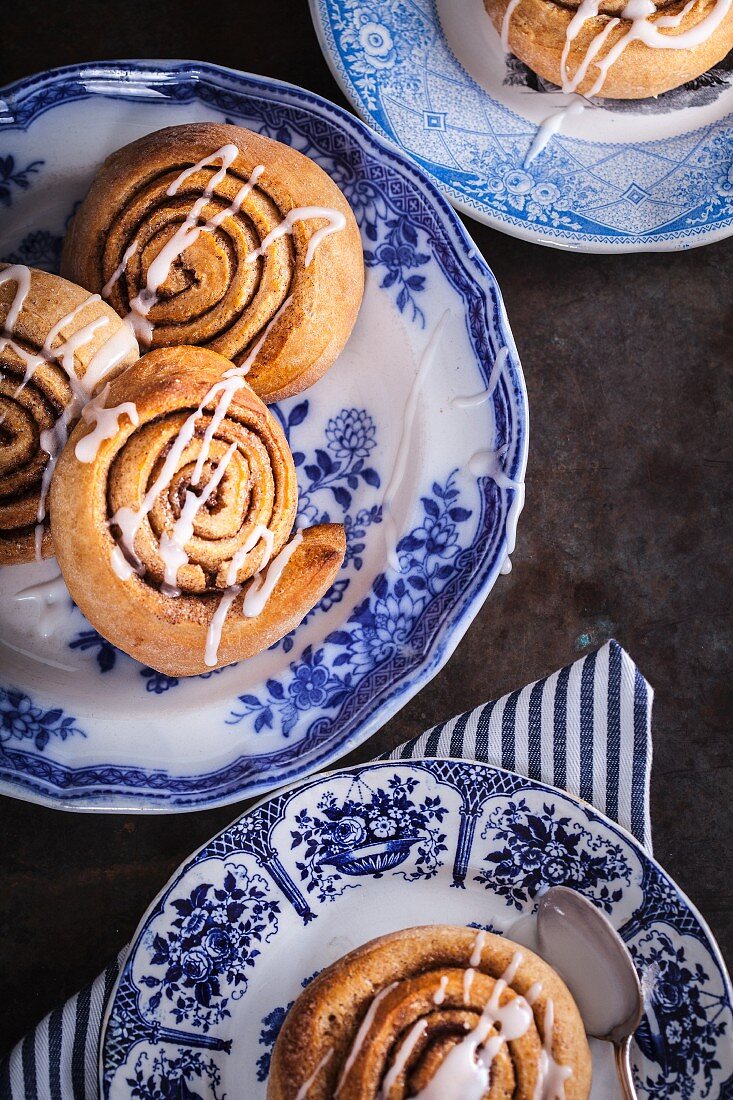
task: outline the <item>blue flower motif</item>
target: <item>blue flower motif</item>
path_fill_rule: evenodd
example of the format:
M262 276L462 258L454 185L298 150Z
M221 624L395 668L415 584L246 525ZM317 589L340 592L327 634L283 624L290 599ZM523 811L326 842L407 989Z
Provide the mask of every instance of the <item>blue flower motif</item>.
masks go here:
M586 894L609 913L622 896L622 885L630 883L631 871L618 846L593 835L584 827L567 816L557 816L554 805L544 805L542 814L531 811L526 801L522 799L496 810L489 817L481 835L492 839L492 847L483 860L490 866L475 876L475 880L506 899L519 910L533 900L543 886L565 884Z
M364 410L352 408L342 410L339 414L328 421L326 428L326 436L331 444L330 450L337 458L367 458L376 444L376 426L371 416Z
M299 851L300 859L295 862L307 892L316 892L320 901L332 900L354 885L353 881L344 881L344 873L352 879L361 875L382 876L387 870L402 875L410 880L433 877L442 863L443 853L447 850L446 837L439 825L447 812L439 797L420 796L418 781L392 776L386 785L372 789L362 780L354 780L345 797L338 798L334 792L326 791L317 805L317 813L303 808L296 816L297 828L291 832L291 848ZM413 869L397 871L409 857Z
M382 266L386 268L386 273L380 284L382 288L388 288L396 285L400 287L396 300L400 313L410 306L412 321L418 321L424 327L425 320L423 312L417 304L414 296L425 289L425 275L411 273L415 269L430 263L430 255L418 249L418 231L410 220L404 214L387 220L386 224L389 230L384 240L373 250L365 250L364 257L367 266ZM377 235L375 227L373 234L367 230L367 235L376 240Z
M716 1073L721 1068L715 1054L727 1024L719 1016L724 999L710 990L710 977L703 964L688 957L685 947L665 933L657 929L647 932L631 949L640 972L648 976L646 996L650 1006L634 1038L647 1060L640 1074L642 1089L657 1100L694 1100L724 1093L713 1093Z
M15 187L21 190L26 190L30 187L31 181L29 177L38 173L46 161L36 160L28 163L23 169L16 165L15 159L11 154L0 158L0 204L10 207L12 200L12 188Z
M233 945L229 933L223 928L214 929L208 932L203 942L206 952L220 963L228 960L232 957L233 951Z
M294 675L289 688L290 695L298 709L307 710L313 707L317 708L323 705L327 698L328 671L323 667L315 666L305 662L296 667Z
M407 641L413 628L415 616L415 602L405 584L398 581L393 591L385 599L377 601L375 609L375 623L377 638L384 644L400 645Z
M197 985L207 979L211 973L212 969L211 961L207 952L201 947L196 947L191 950L183 954L181 960L181 966L183 973Z
M352 693L354 681L406 649L427 602L441 592L453 573L452 559L456 553L459 525L471 518L471 511L458 506L454 472L442 486L434 482L431 496L422 498L424 521L396 546L404 574L388 579L383 573L376 578L370 596L353 610L345 627L328 635L325 648L314 651L308 646L299 662L290 664L289 676L282 680L267 680L267 694L264 698L251 694L239 696L240 708L231 712L227 722L232 725L253 718L255 732L273 728L277 719L283 736L288 736L298 720L298 714L312 709L323 711L340 707ZM353 540L362 538L369 522L381 522L381 508L377 504L371 511L361 510L351 522L346 521L347 534ZM354 560L364 551L365 543L352 541ZM314 485L321 472L320 468L312 471Z
M86 736L75 724L76 718L64 714L62 708L53 708L46 711L34 704L27 694L18 690L0 688L0 743L8 743L12 741L32 741L35 747L41 751L45 748L52 736L63 740L72 735Z
M358 844L366 837L366 828L359 818L346 816L337 821L333 826L331 833L333 839L336 844L343 847L350 847Z
M140 674L146 681L146 691L155 693L158 696L179 685L179 678L167 675L149 667L145 667L140 670ZM205 677L210 674L204 674Z
M151 1062L147 1051L143 1051L136 1060L131 1075L126 1080L132 1100L203 1100L203 1095L212 1100L224 1100L224 1096L220 1093L221 1075L215 1060L211 1058L207 1059L198 1051L181 1048L175 1056L160 1048ZM190 1085L200 1083L204 1095L193 1090Z
M268 896L264 879L258 875L249 875L244 867L225 865L227 870L221 887L207 882L196 886L187 897L173 898L171 904L177 915L168 923L165 935L154 933L149 970L139 981L143 988L152 992L148 1007L155 1011L164 996L170 1002L175 1020L206 1032L230 1015L229 998L247 985L246 969L254 966L260 953L256 944L276 930L279 903Z
M46 230L35 230L24 237L14 252L5 257L6 262L13 264L22 264L53 273L57 273L59 268L63 237Z
M359 42L366 58L370 64L376 68L385 68L390 67L394 64L395 56L394 42L390 31L384 24L373 21L365 21L359 26L358 35Z

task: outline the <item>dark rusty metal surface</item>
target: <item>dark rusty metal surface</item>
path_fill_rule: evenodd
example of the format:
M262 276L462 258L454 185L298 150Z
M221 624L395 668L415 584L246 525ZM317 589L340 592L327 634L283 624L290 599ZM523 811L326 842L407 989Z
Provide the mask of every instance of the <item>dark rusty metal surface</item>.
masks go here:
M731 859L731 727L733 723L731 534L733 449L732 313L733 245L728 242L678 254L605 256L576 255L525 244L468 221L470 231L499 279L526 374L532 418L527 497L512 574L499 583L448 665L390 724L349 759L362 761L452 715L539 677L614 636L627 648L655 688L652 811L655 854L708 919L729 960L733 951ZM65 814L2 798L0 805L0 1050L6 1049L45 1013L95 975L128 939L152 897L183 858L243 809L245 804L192 815L138 818ZM54 66L94 58L147 57L199 58L292 81L344 103L321 56L304 1L218 3L215 14L191 2L129 0L100 19L101 4L44 0L3 9L2 81Z

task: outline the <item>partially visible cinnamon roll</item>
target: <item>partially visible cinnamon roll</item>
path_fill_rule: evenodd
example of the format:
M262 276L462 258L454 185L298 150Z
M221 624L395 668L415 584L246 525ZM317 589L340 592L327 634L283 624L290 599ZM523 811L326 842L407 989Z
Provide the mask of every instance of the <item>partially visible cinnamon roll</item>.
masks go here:
M578 1009L559 975L536 955L502 937L465 928L434 926L409 929L376 939L345 956L319 975L300 995L287 1016L273 1051L268 1087L268 1100L461 1100L468 1097L491 1100L588 1100L591 1082L591 1056Z
M58 462L51 490L52 532L61 573L74 600L98 632L128 654L170 676L192 675L241 660L268 647L299 624L332 583L345 555L344 528L330 523L291 535L296 514L297 484L292 455L279 422L251 389L241 372L216 353L197 347L175 347L149 352L87 407Z
M236 126L207 122L168 128L146 136L112 154L99 171L66 236L62 260L62 273L104 296L121 316L128 319L145 348L189 344L211 348L241 367L259 341L261 346L247 380L266 403L282 399L309 387L329 368L349 337L362 299L364 275L360 236L352 211L340 190L315 162L285 145Z
M535 72L568 93L622 99L640 99L655 96L695 79L722 60L733 47L733 6L729 0L587 0L484 0L486 9L506 48Z
M139 357L133 333L99 297L61 278L26 266L0 264L0 564L18 564L53 555L46 499L54 467L69 430L96 389Z

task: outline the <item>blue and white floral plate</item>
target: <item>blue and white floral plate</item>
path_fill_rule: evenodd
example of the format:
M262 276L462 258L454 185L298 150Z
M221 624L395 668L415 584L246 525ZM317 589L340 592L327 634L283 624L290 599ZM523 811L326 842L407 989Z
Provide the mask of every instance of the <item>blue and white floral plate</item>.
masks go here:
M562 130L531 163L524 163L541 122L568 104L568 99L513 58L506 59L481 0L309 0L323 53L343 90L361 116L419 163L460 210L503 231L535 242L584 251L610 252L682 249L711 242L733 233L733 55L692 84L648 101L595 100L579 115L567 119Z
M452 759L363 765L314 778L266 800L216 836L179 869L140 923L101 1030L102 1100L235 1097L264 1098L271 1051L289 1005L319 970L369 938L416 924L451 923L486 928L531 945L537 896L551 885L566 884L588 896L609 917L630 948L642 978L646 1009L632 1055L642 1100L723 1100L733 1087L732 990L717 948L701 917L667 875L630 835L593 809L558 790L486 765ZM609 1045L592 1041L594 1068L593 1100L619 1097Z
M496 281L452 210L419 169L352 116L316 96L288 85L195 62L126 62L76 66L25 80L0 93L0 257L54 269L66 221L103 158L113 149L162 126L194 120L228 119L293 145L319 162L345 191L362 229L367 269L365 300L353 335L338 363L317 386L278 409L296 456L302 524L334 520L346 525L348 550L345 568L324 601L300 628L273 649L238 666L184 681L164 676L114 650L67 601L58 607L53 635L41 637L37 606L13 599L19 590L54 573L55 563L8 568L0 575L0 790L67 809L144 811L189 809L225 803L305 776L372 734L446 662L506 563L522 498L527 446L527 405L521 370ZM405 469L388 517L381 510L403 436L403 411L425 350L431 343L436 356L424 366ZM456 398L487 390L491 379L491 399L465 408ZM396 542L399 569L390 566L389 546ZM482 452L478 474L470 469L475 453Z

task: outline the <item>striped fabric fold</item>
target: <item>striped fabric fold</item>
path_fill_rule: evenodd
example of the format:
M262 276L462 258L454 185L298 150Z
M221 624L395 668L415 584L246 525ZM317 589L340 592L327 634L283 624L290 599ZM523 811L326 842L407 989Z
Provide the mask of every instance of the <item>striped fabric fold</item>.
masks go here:
M634 835L652 853L649 811L649 787L652 754L651 733L652 689L622 646L612 640L600 649L553 674L437 726L408 741L382 758L395 760L428 757L463 757L499 766L562 789L594 805Z
M652 690L626 652L612 639L604 647L549 676L430 729L381 758L394 760L446 756L477 760L508 769L565 790L590 803L626 828L650 851L649 788L652 755L651 734ZM96 980L50 1014L0 1062L0 1100L98 1100L98 1051L101 1026L107 1003L127 953L127 946Z

